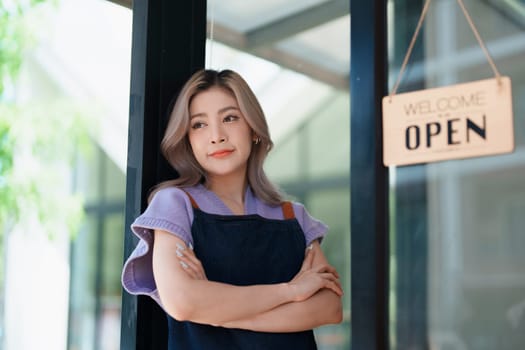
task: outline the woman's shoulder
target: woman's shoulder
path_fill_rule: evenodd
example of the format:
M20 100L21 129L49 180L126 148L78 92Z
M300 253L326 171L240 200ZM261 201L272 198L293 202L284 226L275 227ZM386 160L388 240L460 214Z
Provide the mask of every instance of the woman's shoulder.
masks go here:
M280 203L276 204L266 202L259 198L254 195L252 197L248 196L248 210L252 205L252 200L254 210L260 215L272 219L284 219L287 204L290 204L293 211L293 216L301 223L306 219L311 217L305 207L302 203L291 200L283 199Z
M290 200L291 201L285 200L279 205L269 204L257 199L257 213L262 216L271 219L284 219L286 209L282 207L284 203L290 203L293 210L293 216L298 223L304 233L307 244L309 244L315 240L319 239L320 241L326 234L329 228L324 223L311 215L302 203Z
M192 206L189 198L189 194L194 194L198 186L188 186L190 187L177 186L171 185L173 186L163 186L159 188L155 189L150 198L150 206L154 204L171 205L181 205L183 204Z
M133 232L143 239L148 239L152 234L153 230L158 229L164 230L176 234L181 235L186 239L190 237L191 225L193 218L193 210L189 199L183 188L171 186L157 189L154 193L145 211L138 217L134 221L131 226Z
M174 186L167 186L156 189L150 198L149 204L144 212L136 219L135 224L142 223L146 220L157 219L169 220L171 218L178 220L184 217L189 217L190 221L193 220L192 213L192 205L187 193L187 188Z
M316 218L311 215L303 204L298 202L292 201L292 205L294 212L295 217L299 223L305 235L308 244L317 239L322 239L326 234L328 230L328 226L320 220Z

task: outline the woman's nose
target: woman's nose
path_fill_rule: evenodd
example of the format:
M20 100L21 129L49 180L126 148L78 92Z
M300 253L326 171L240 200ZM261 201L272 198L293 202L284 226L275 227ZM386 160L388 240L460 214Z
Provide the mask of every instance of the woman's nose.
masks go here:
M210 139L212 144L223 143L226 141L226 136L224 132L224 131L220 125L216 125L218 126L213 126L211 132L211 139Z
M219 137L221 138L215 138L211 140L211 143L215 144L218 143L223 143L227 140L223 137Z

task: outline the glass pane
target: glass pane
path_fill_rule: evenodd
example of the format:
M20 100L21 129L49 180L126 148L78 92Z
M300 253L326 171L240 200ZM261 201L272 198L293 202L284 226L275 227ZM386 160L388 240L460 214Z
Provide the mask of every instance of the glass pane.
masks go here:
M120 294L118 269L122 266L122 244L123 228L114 221L123 220L124 178L127 150L131 41L131 11L110 1L102 0L16 1L0 1L0 134L0 344L0 349L117 349L119 338L111 335L119 326ZM102 256L103 238L110 235L105 230L113 230L106 246L113 251ZM111 310L112 323L105 322L107 309ZM104 221L109 214L113 221Z
M341 2L315 0L303 1L271 1L248 6L240 2L215 0L208 3L208 25L214 41L207 41L206 59L207 67L214 69L231 69L239 72L253 89L265 112L275 146L264 165L270 178L296 199L304 204L312 215L326 223L331 229L321 245L329 260L339 270L345 290L344 303L344 320L342 324L321 327L315 331L319 349L348 349L350 345L350 273L349 166L350 162L349 85L350 20L347 9L336 8Z
M313 179L324 179L338 175L347 175L349 171L349 155L350 143L349 138L350 122L350 118L346 118L350 110L348 94L340 92L335 94L321 104L319 108L311 113L310 119L307 128L307 144L302 145L308 149L308 157L306 161L308 175Z
M300 156L299 141L297 137L292 137L282 142L279 146L272 151L272 157L267 160L266 165L266 169L271 169L272 178L278 181L285 181L296 178L299 176L301 170L300 167ZM286 167L282 165L286 163Z
M102 342L101 349L117 349L120 342L121 292L122 294L120 280L123 257L123 245L122 232L124 232L124 210L123 206L121 211L107 217L104 222L103 251L102 265L100 273L102 274L102 288L100 296L100 310L99 322L101 333L100 337ZM121 198L124 189L121 184Z
M125 177L101 149L97 149L92 156L81 160L85 162L83 168L91 167L98 170L98 174L93 175L95 185L91 188L91 182L78 182L79 187L84 191L94 191L93 200L86 203L86 224L78 235L72 240L71 262L70 322L69 327L69 349L118 349L120 337L121 288L120 277L123 258L123 242L122 235L124 231ZM108 191L110 185L112 189Z
M505 349L520 349L525 347L525 238L523 234L525 201L525 74L523 59L525 55L524 15L522 1L486 2L471 0L465 4L500 71L512 78L515 137L516 150L511 154L449 161L390 169L391 179L391 321L392 349L470 349L474 350ZM493 74L456 1L444 0L432 4L409 67L402 83L405 90L429 88L490 78ZM393 53L390 70L397 73L422 8L422 1L396 0L390 3L390 23ZM517 10L510 15L508 9L512 4Z
M349 349L350 338L350 265L348 260L350 255L350 235L348 215L350 208L350 194L348 186L339 188L325 189L320 189L309 191L305 201L305 205L313 216L320 218L328 224L330 228L329 233L322 245L324 252L332 264L338 271L341 277L341 282L346 294L343 299L344 319L342 324L324 327L315 330L316 337L321 349L337 349L344 350ZM347 179L346 183L350 183Z
M74 238L72 243L71 256L71 263L72 269L70 286L70 302L69 321L68 338L69 348L83 350L94 349L95 329L96 322L95 309L96 300L95 291L95 278L96 274L95 267L96 256L95 252L96 246L96 235L92 234L96 231L96 222L93 217L88 217L84 226Z

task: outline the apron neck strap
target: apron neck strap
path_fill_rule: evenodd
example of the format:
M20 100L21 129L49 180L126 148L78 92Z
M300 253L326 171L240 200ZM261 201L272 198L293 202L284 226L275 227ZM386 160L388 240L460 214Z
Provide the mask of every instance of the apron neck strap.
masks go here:
M184 191L188 197L190 201L193 208L195 209L199 209L199 208L196 202L192 196L186 191Z
M293 207L291 202L287 201L286 201L281 204L284 219L294 219L295 217L295 215Z

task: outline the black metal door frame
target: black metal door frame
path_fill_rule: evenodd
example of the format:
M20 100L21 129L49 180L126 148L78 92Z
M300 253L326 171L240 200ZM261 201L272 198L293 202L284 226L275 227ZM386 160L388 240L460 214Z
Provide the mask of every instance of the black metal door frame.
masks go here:
M387 91L387 13L386 8L387 0L351 0L351 72L350 76L351 110L351 158L350 163L351 201L351 305L352 349L381 350L389 348L389 319L388 307L389 273L388 172L388 168L384 167L382 161L382 133L381 100Z
M197 70L204 67L205 57L206 23L206 0L179 1L169 0L133 0L133 21L130 102L126 196L124 257L128 257L137 242L129 228L133 220L145 209L149 190L157 183L176 176L160 153L160 144L167 122L168 110L173 97L180 89L186 80ZM121 324L121 350L146 350L167 348L167 324L165 314L151 298L142 296L136 297L123 292Z

